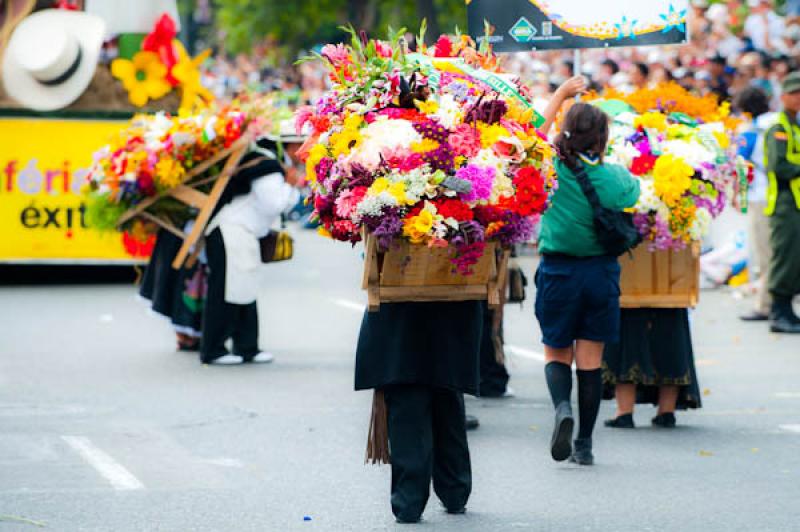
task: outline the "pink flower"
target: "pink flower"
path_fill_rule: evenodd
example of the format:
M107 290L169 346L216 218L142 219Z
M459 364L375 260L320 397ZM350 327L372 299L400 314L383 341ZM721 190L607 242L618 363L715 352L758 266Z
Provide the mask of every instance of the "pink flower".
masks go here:
M367 192L367 187L355 187L355 188L342 192L336 200L335 214L341 218L350 219L352 215L356 210L358 206L364 198Z
M472 184L471 192L461 195L462 200L468 202L482 200L486 200L491 197L492 189L496 175L496 170L493 168L485 168L474 165L469 165L457 171L456 177L468 181Z
M306 123L313 117L314 113L313 108L309 106L305 106L298 109L295 114L295 129L298 134L302 131Z
M449 137L449 142L456 154L471 158L476 156L482 147L479 132L468 124L460 124Z
M335 45L329 44L324 46L321 52L321 55L329 60L334 66L338 67L350 64L352 61L349 53L346 47L342 44Z
M394 52L391 46L387 43L382 41L376 40L375 43L376 50L379 56L383 58L390 58L393 56Z

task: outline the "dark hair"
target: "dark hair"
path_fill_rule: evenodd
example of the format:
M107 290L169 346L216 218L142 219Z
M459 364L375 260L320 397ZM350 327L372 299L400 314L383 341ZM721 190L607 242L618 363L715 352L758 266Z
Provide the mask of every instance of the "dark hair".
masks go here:
M648 78L650 74L650 68L644 63L638 62L640 63L635 63L635 66L643 77Z
M555 146L562 161L570 168L576 168L578 161L578 157L581 153L602 158L605 152L609 137L609 118L603 111L592 105L584 103L576 103L567 113L562 127L562 131L555 140Z
M602 62L602 66L606 66L611 70L612 74L617 74L620 70L619 66L614 60L610 59L607 59Z
M770 111L769 97L765 91L757 87L749 86L741 91L735 98L733 103L735 109L750 115L755 119L764 114Z

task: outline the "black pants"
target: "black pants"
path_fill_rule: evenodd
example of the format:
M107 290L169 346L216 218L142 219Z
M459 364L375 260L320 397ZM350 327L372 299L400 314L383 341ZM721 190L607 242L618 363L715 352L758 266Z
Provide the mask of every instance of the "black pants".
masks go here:
M773 252L769 276L769 290L775 299L791 300L795 295L800 294L800 214L792 194L788 191L781 191L779 194L774 215L770 220L771 234L771 245Z
M250 360L259 353L258 342L259 328L257 306L255 302L247 305L232 304L225 301L226 252L221 231L217 228L207 237L206 250L209 269L208 285L203 322L201 359L203 363L208 363L229 353L224 343L231 337L233 341L233 353Z
M504 365L497 361L497 351L503 349L503 339L502 316L496 316L496 312L502 313L502 309L498 311L490 310L487 302L483 302L483 332L481 337L480 360L480 397L499 397L506 393L509 375ZM495 318L500 318L499 328L495 323Z
M395 516L410 520L418 519L424 511L429 495L431 480L436 494L447 509L456 510L465 506L471 492L471 465L466 433L463 393L420 385L396 385L384 388L388 419L388 431L392 464L391 506Z

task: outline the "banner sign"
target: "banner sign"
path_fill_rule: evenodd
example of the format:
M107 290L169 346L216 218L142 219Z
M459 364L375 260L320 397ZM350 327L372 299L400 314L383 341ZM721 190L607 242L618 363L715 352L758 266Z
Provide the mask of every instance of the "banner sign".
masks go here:
M119 233L100 233L88 227L86 221L86 204L81 192L95 151L107 143L110 137L124 128L127 122L26 118L0 118L0 226L2 233L0 240L0 262L22 263L109 264L129 264L143 262L142 248L130 235Z
M495 52L511 52L541 50L597 48L681 44L688 42L687 18L690 0L610 0L600 1L578 0L465 0L468 7L469 33L476 41L481 42L486 38L486 22L492 29L489 38Z

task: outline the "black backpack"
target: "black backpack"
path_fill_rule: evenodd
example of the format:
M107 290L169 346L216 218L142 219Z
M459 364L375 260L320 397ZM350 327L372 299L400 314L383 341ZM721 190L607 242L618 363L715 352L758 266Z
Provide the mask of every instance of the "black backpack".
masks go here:
M632 214L603 207L596 190L588 176L584 167L580 165L572 170L593 211L593 221L599 242L609 255L616 257L620 256L636 247L643 240L634 224Z

